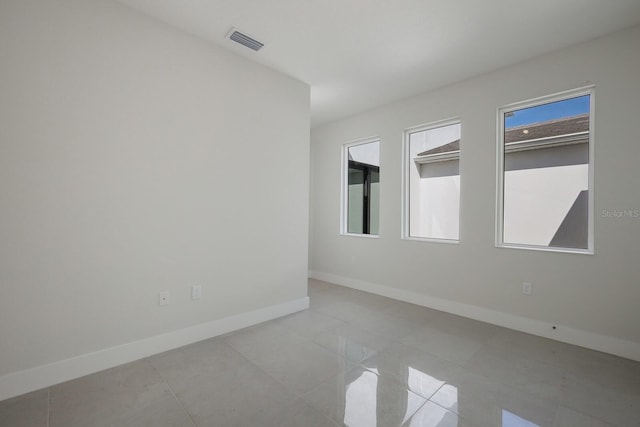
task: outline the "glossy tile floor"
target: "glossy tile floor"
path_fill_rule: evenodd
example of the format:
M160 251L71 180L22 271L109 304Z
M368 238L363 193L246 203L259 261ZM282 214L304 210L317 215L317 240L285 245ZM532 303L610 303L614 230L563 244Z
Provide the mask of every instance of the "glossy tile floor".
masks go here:
M631 361L357 291L310 280L311 309L224 336L215 338L15 398L0 403L0 427L186 426L274 426L282 427L391 426L528 427L541 426L584 427L607 426L640 426L640 363Z

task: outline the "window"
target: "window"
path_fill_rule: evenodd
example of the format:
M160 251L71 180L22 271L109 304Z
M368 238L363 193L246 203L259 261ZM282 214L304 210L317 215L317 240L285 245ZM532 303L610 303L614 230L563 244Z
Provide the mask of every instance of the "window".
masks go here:
M379 151L380 141L376 139L369 139L350 143L345 145L343 151L343 185L341 233L345 234L366 235L377 236L379 232L379 206L380 190L379 186L380 168L380 158Z
M498 189L498 226L497 245L502 246L593 253L593 196L592 192L593 138L593 89L583 89L499 108Z
M456 242L459 240L460 178L459 169L461 126L459 120L450 120L410 129L405 131L404 152L404 213L403 238L411 238Z

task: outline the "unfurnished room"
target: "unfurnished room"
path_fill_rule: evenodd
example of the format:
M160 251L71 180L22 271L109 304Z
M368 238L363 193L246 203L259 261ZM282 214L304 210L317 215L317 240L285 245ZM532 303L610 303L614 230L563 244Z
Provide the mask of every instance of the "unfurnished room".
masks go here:
M640 427L640 0L399 0L234 0L0 0L0 427Z

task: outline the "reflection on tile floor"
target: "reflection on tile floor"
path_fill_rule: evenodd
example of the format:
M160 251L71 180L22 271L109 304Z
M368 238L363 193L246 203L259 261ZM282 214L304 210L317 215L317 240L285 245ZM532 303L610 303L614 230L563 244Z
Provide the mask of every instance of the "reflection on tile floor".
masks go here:
M569 427L640 426L640 363L600 353L310 279L311 309L220 337L201 342L1 402L0 427L98 427L102 426L161 427L227 426L306 427L424 427Z

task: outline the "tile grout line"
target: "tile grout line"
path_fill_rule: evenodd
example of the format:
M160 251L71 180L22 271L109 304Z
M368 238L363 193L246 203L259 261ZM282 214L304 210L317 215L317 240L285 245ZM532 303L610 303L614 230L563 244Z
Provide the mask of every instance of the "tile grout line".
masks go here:
M305 397L308 394L334 378L334 376L329 377L307 391L299 392L287 385L277 378L273 376L264 369L243 354L230 343L223 339L226 344L242 358L251 365L258 369L264 374L285 388L285 389L293 394L294 398L293 402L299 400L318 412L323 417L336 427L340 425L330 417L311 404ZM354 370L360 365L356 362L355 366L350 369L345 366L344 374ZM339 355L340 354L327 349L314 343L316 345L323 350L330 353L334 353ZM339 372L336 376L340 376Z
M295 399L302 399L302 394L297 391L284 383L280 380L269 373L264 369L243 354L229 342L225 340L223 340L225 344L231 348L235 352L249 364L260 371L267 376L283 387L294 395Z
M467 416L463 417L460 413L449 408L444 407L444 406L439 403L434 401L429 398L425 404L430 403L437 406L450 413L451 413L455 414L458 419L461 420L470 422L473 420L469 420L465 417ZM449 383L444 383L438 390L443 387ZM434 393L433 397L437 393Z
M162 380L166 385L171 394L187 416L192 423L193 427L198 427L190 412L186 408L182 402L178 397L168 382L154 364L147 360L147 361L158 375L159 375Z
M222 343L230 348L239 358L243 359L245 363L260 371L267 377L284 388L284 389L292 394L293 398L288 405L291 405L298 400L302 401L305 405L309 405L313 409L317 409L309 404L302 396L308 392L300 393L269 373L255 362L244 355L229 342L225 338L232 336L239 331L235 331L226 335L225 337L217 337L213 339L219 339ZM338 427L338 424L334 422L331 418L320 412L323 417L331 422L336 427ZM176 398L180 403L182 407L183 405L176 396ZM185 410L189 415L190 419L191 418L190 414ZM286 403L283 407L287 407ZM162 375L158 372L163 379ZM194 425L197 426L194 421Z
M346 320L337 316L320 311L310 307L309 310L321 315L343 322L345 325L338 326L329 329L323 332L330 332L341 327L354 327L377 338L383 339L387 341L387 345L383 349L379 350L371 349L374 350L374 354L367 357L368 358L384 350L394 344L403 342L401 340L415 331L401 337L388 338L382 335L379 335L375 332L369 331L354 323L358 318L351 320ZM423 325L420 325L407 319L389 314L384 314L400 320L407 320L415 324L417 330ZM313 343L330 352L339 354L339 352L328 348L312 340L308 340ZM361 363L364 359L356 363ZM361 343L360 344L366 347L367 346Z
M438 391L448 383L445 382L439 386L429 397L423 396L410 390L394 378L391 378L392 382L395 383L398 387L425 400L411 415L409 419L416 415L422 408L430 402L440 407L446 411L454 414L461 419L460 415L432 401L431 398L436 395ZM356 363L356 367L350 370L354 370L359 368L371 372L380 377L380 375L362 364L364 361L374 357L381 352L377 351L374 354ZM346 320L325 312L310 307L309 310L313 310L320 314L345 322L349 325L352 325L353 321L357 320L360 317L357 317L351 321ZM421 326L409 319L405 319L400 316L396 316L391 313L386 313L387 306L386 308L382 310L383 314L397 319L406 320L416 325L416 331ZM391 340L390 346L394 344L402 343L401 338ZM325 381L308 392L303 394L305 395L329 381L330 380ZM434 355L433 356L440 359L438 356Z

